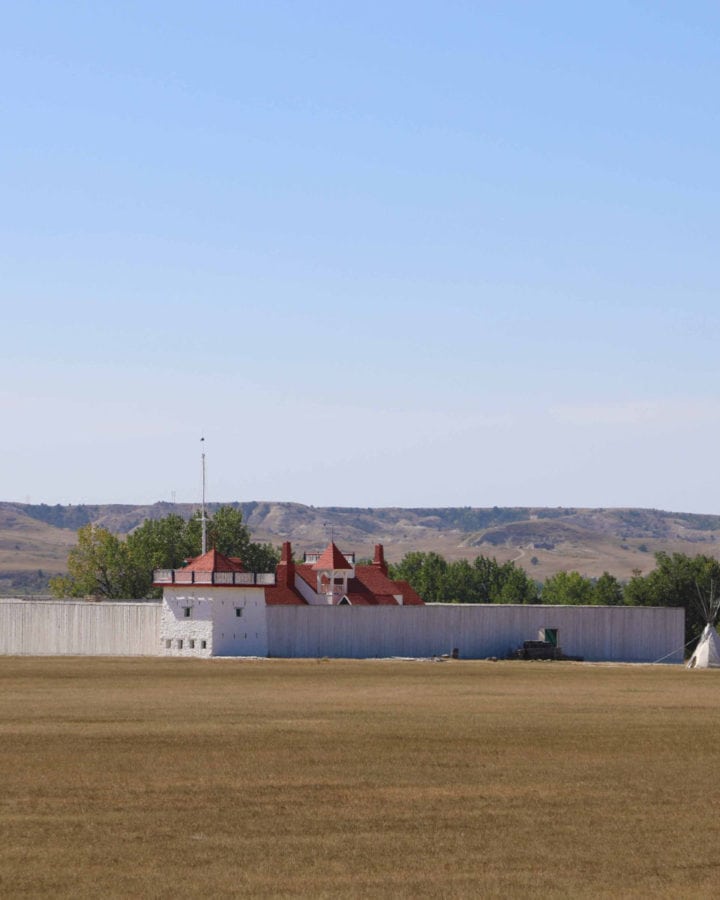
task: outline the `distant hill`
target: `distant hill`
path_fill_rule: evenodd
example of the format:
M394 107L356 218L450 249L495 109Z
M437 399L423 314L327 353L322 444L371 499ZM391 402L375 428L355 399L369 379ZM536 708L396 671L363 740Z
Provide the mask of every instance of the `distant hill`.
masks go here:
M576 570L592 578L606 570L625 580L636 570L646 573L654 567L654 552L661 550L720 555L720 516L679 513L648 509L594 509L517 507L381 508L316 507L284 502L236 502L229 504L240 508L255 540L277 544L290 539L297 554L323 547L332 536L342 548L355 551L358 558L372 556L374 543L383 542L388 559L398 562L409 550L435 551L450 559L495 556L499 561L514 560L539 581L560 570ZM173 512L188 518L198 507L191 504L156 503L151 505L44 505L0 502L0 596L45 592L49 576L65 571L68 552L75 542L77 528L92 522L119 534L126 534L148 518L159 518ZM210 512L223 504L209 504Z

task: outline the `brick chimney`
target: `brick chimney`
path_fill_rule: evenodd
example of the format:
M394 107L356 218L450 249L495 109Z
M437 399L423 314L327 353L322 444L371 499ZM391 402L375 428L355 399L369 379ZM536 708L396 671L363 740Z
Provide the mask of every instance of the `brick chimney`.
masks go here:
M383 544L375 544L374 553L373 565L381 569L384 575L388 576L388 568L384 556Z
M293 588L295 584L295 565L293 561L292 553L291 542L287 541L282 544L281 560L276 569L276 585Z

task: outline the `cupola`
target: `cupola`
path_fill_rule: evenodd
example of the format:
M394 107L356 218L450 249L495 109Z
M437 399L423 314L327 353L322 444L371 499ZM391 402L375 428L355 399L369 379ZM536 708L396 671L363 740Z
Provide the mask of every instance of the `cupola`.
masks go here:
M337 602L347 593L348 585L348 579L354 577L354 566L332 541L312 566L317 578L317 594L325 595L329 604Z

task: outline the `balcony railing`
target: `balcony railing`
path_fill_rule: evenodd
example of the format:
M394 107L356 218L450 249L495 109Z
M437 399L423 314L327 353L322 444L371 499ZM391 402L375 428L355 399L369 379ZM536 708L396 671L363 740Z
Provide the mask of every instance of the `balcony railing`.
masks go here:
M160 585L193 585L240 586L270 586L275 585L275 573L229 572L208 572L188 571L184 569L161 569L154 571L154 583Z
M324 551L308 551L303 554L303 561L307 564L315 564L321 557ZM350 566L351 565L355 565L355 551L350 552L340 551Z

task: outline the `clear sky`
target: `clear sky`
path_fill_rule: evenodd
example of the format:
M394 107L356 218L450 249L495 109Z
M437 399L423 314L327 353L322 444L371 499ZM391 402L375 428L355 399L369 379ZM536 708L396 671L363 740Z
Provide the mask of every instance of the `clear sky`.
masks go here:
M290 500L317 505L393 506L644 506L720 513L720 285L719 166L720 7L716 2L528 2L468 0L358 2L25 0L1 3L0 306L2 311L0 499L54 503L196 500L200 491L200 435L205 434L211 500Z

